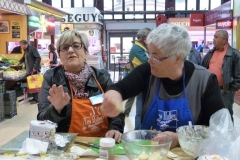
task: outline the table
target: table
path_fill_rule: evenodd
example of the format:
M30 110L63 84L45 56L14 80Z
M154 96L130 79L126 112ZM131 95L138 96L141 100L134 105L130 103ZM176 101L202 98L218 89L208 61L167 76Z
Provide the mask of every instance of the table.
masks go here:
M5 87L6 90L8 90L12 87L17 83L26 83L27 81L26 76L23 77L19 78L21 79L3 79L1 80L6 82Z
M74 145L77 145L73 143L75 141L88 142L92 142L96 139L98 138L96 137L79 137L79 136L75 138L73 142L70 144L66 150L66 152L70 152L70 148ZM191 160L192 158L192 157L183 152L181 148L180 147L176 147L178 148L171 149L171 153L172 152L182 157L182 159L180 160ZM124 155L116 155L115 158L115 160L130 160ZM83 159L86 160L94 160L98 157L82 157L78 159L81 160ZM85 149L86 149L89 148L81 145L80 145L78 146ZM168 157L166 160L170 160Z

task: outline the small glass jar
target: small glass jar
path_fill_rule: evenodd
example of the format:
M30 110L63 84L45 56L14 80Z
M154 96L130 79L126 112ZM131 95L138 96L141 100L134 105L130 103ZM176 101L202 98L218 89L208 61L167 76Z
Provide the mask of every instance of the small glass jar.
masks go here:
M114 160L115 158L114 147L115 149L115 140L112 138L101 138L100 141L99 157L99 158L109 160Z

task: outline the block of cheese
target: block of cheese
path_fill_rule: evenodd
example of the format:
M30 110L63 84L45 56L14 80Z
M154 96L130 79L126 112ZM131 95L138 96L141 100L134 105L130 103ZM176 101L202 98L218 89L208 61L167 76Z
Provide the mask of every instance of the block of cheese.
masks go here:
M57 147L55 141L55 134L57 125L54 123L50 121L44 121L32 120L30 123L29 137L32 138L40 140L45 142L49 142L48 149L53 149Z

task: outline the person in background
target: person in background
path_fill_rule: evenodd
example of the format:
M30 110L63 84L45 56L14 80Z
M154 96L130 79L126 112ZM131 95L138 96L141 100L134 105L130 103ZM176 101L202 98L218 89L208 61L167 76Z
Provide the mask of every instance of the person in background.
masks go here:
M56 49L54 45L52 44L51 43L48 47L49 53L49 60L50 68L54 68L54 67L58 66L57 53L55 51Z
M129 58L131 69L133 69L142 64L148 61L148 56L147 49L146 38L152 29L146 27L141 29L137 32L136 38L137 36L137 39L132 47L130 51ZM142 112L142 97L141 93L138 94L136 98L136 107L135 126L135 130L141 129L140 128L141 124ZM126 104L127 105L125 108L131 107L134 101L135 97L131 97Z
M24 52L24 54L22 58L21 58L17 64L18 65L22 63L25 63L25 66L27 75L35 74L40 73L41 68L40 61L41 63L41 58L39 53L37 49L34 47L28 44L26 40L21 40L20 43L21 48ZM38 93L32 93L33 97L32 101L31 99L30 102L31 104L35 104L38 103Z
M228 42L228 33L226 30L220 29L222 30L217 30L214 35L213 42L213 43L215 47L206 54L203 60L202 65L217 76L218 83L221 90L222 95L225 105L225 106L229 111L232 116L233 112L234 94L237 90L239 90L240 88L240 52L236 49L231 47Z
M119 142L125 124L124 119L125 117L123 113L118 114L115 118L109 118L100 112L101 100L102 95L113 83L108 72L103 69L100 70L94 67L88 65L86 60L88 52L89 43L86 35L74 30L68 30L62 34L57 43L57 49L62 65L46 71L44 75L44 79L41 90L39 94L40 99L39 99L37 120L49 120L58 124L56 131L59 132L63 132L78 133L78 136L97 137L110 137L115 138L115 140Z
M16 48L15 46L11 52L11 54L18 53L22 53L22 51L21 46L16 46Z
M142 64L131 71L127 77L111 86L108 91L104 94L104 98L101 109L107 116L111 117L119 114L122 110L121 106L122 100L132 97L142 92L143 99L143 117L141 121L141 129L154 129L159 130L168 134L173 138L172 148L179 145L176 129L181 126L188 125L189 121L191 121L193 125L209 125L209 121L212 114L225 107L222 99L216 76L205 68L185 60L192 47L189 33L185 27L173 24L160 24L157 28L150 32L146 40L148 47L149 58L147 63Z
M197 51L202 52L203 51L204 41L202 41L202 43L198 46Z
M201 65L202 61L202 58L200 52L199 52L193 47L192 47L188 56L187 55L187 60L188 60L198 65Z

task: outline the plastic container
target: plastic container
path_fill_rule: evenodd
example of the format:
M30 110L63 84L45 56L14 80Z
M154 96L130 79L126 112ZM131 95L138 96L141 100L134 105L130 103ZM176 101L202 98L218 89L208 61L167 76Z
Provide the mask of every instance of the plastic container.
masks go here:
M100 141L99 157L99 158L109 160L114 160L115 158L114 147L115 149L115 140L112 138L101 138Z

